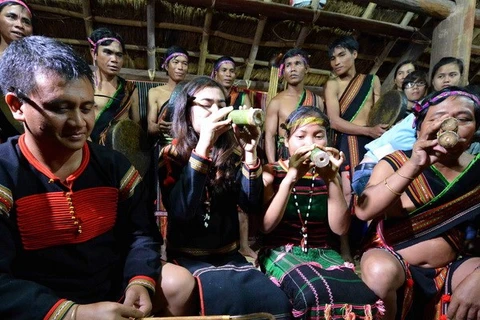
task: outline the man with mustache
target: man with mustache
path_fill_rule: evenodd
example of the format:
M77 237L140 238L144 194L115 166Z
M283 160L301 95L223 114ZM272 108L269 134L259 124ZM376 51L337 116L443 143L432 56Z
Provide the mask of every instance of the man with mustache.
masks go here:
M195 287L195 280L186 269L160 260L159 248L161 240L153 215L147 211L143 185L139 173L122 154L88 141L95 119L94 87L91 67L71 48L51 38L32 36L11 43L0 60L0 82L7 103L15 119L23 123L26 133L10 138L0 146L0 268L0 319L74 319L79 320L141 318L153 312L164 315L194 314L188 303Z

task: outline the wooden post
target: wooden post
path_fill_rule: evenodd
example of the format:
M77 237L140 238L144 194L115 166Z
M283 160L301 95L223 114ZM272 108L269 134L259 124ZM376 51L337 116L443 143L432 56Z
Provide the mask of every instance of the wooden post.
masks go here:
M475 10L476 0L456 0L456 4L452 13L444 20L439 23L434 30L432 40L432 47L430 61L431 68L442 58L448 56L452 56L463 60L464 64L464 70L461 85L465 85L467 82L469 71L470 58L475 16Z
M156 60L155 32L155 0L149 0L147 4L147 58L148 72L150 80L152 81L155 79L156 71Z
M454 1L444 0L375 0L376 4L390 8L409 11L422 14L441 19L447 18L455 5ZM352 2L362 3L366 3L372 0L355 0Z
M206 55L207 57L208 51L208 45L212 19L213 17L213 9L209 8L207 11L205 18L203 31L202 34L202 41L200 45L200 55L197 74L199 75L203 75L205 71Z
M392 40L387 43L387 44L382 52L375 61L375 63L370 72L370 74L376 74L376 73L379 69L385 60L388 56L390 52L393 48L396 42L396 40ZM401 22L400 25L408 25L408 24L411 20L414 14L411 12L407 12Z
M93 31L93 20L90 0L84 0L82 3L83 19L84 19L86 35L88 38Z
M243 77L244 80L249 80L251 76L255 62L256 57L258 52L259 46L264 30L267 21L267 17L263 16L259 19L257 26L253 42L247 62L247 66Z
M394 84L395 70L398 64L406 60L410 60L417 61L418 59L428 47L430 44L430 39L433 32L434 24L434 19L428 17L427 20L424 24L420 30L419 34L424 36L420 39L414 39L409 45L409 46L405 52L397 62L389 74L384 81L381 88L382 93L392 89Z

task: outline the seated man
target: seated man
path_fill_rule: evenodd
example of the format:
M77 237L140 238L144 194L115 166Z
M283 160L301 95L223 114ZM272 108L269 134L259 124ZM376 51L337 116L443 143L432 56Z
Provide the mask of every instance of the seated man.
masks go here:
M361 261L362 279L385 303L385 319L446 319L467 319L479 319L480 309L480 257L462 256L465 223L479 216L480 188L480 156L475 157L465 152L480 124L480 99L463 88L451 87L433 93L415 108L416 114L417 139L411 151L397 151L380 160L374 170L365 190L359 198L355 212L359 218L366 221L374 219L370 229L372 233L369 243L369 250L363 254ZM452 146L441 146L437 136L443 121L450 117L456 118L458 122L458 142Z
M145 207L143 185L137 171L121 154L87 141L94 124L94 91L91 67L69 47L46 37L32 36L13 42L6 50L0 62L0 82L10 109L16 119L24 124L25 134L11 138L0 146L0 298L0 319L86 319L140 318L149 314L153 308L163 314L191 314L189 302L196 283L187 270L161 261L159 255L160 238L155 224Z

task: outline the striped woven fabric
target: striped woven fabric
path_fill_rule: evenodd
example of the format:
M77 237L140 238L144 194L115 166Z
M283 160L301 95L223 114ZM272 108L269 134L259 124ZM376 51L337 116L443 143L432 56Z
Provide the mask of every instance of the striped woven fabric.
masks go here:
M267 249L259 255L259 261L265 268L266 274L270 276L273 281L278 284L287 295L293 304L293 314L295 318L304 319L379 319L383 313L383 303L362 281L354 271L353 264L345 263L337 252L331 249L309 249L307 253L302 252L302 248L295 246L286 246L275 249Z

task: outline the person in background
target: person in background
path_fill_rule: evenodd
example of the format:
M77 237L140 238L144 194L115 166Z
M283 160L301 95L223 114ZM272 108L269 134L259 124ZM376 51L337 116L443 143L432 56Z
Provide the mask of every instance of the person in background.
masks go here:
M479 216L478 204L480 200L480 157L465 153L480 122L480 99L465 88L449 87L432 93L415 107L417 139L410 151L396 151L383 158L375 167L366 188L360 196L355 212L363 220L373 220L370 226L371 234L367 243L367 250L361 258L362 279L385 303L385 319L480 319L480 257L462 256L464 241L465 222ZM458 119L458 141L455 145L445 147L439 144L438 133L444 120L451 117Z
M25 134L11 138L0 146L0 262L0 319L71 319L82 320L101 319L140 318L154 312L164 315L191 315L189 301L195 287L195 281L188 271L178 266L161 261L159 256L160 238L153 217L146 209L142 182L138 172L122 154L87 141L96 119L92 71L87 63L68 46L48 37L32 36L11 43L0 60L0 79L7 103L16 119L25 125Z
M120 71L123 65L125 50L124 41L120 35L106 28L100 28L93 31L88 38L90 45L94 68L95 100L97 107L95 110L95 125L91 135L92 141L104 145L108 130L118 121L125 119L130 119L136 123L140 123L139 110L138 91L134 83L119 76Z
M414 122L415 116L412 112L409 115L390 129L379 138L366 145L365 148L367 151L359 166L355 168L352 181L352 188L357 196L362 193L371 175L373 169L376 164L381 158L397 150L409 150L416 140L415 135L416 130ZM458 86L460 83L461 75L455 75L457 71L463 73L463 65L462 60L450 57L446 57L441 59L432 69L432 80L433 90L438 91L444 88L443 81L434 81L433 79L438 78L444 79L445 75L439 75L438 72L444 73L444 70L451 70L452 77L447 82L453 86ZM420 78L420 82L426 82L424 78Z
M394 90L404 91L403 90L403 82L406 76L412 72L416 70L416 68L412 60L406 60L399 63L395 70L394 79Z
M215 61L211 77L222 85L225 89L227 91L228 101L227 105L232 106L237 109L241 106L245 106L248 108L252 107L252 104L249 98L247 93L239 90L234 84L236 79L236 66L234 61L231 57L227 56L222 56Z
M353 175L353 171L365 154L364 145L383 134L387 128L387 124L381 124L371 127L367 126L367 120L371 109L380 96L380 79L375 75L357 74L355 63L358 54L359 44L352 36L344 36L335 40L330 44L328 53L333 71L335 76L327 81L325 89L326 108L332 130L332 145L345 154L346 160L340 169L343 191L346 200L352 210L355 199L352 194L351 179ZM341 237L341 252L345 260L353 261L349 241L352 245L358 244L365 225L354 218L349 234Z
M309 90L305 89L305 77L309 70L309 60L308 55L303 49L295 48L287 51L282 58L282 63L280 67L283 71L284 78L287 83L287 88L275 96L270 102L266 110L265 133L265 150L268 163L273 163L280 159L287 159L289 155L283 144L284 131L280 126L286 119L290 113L300 106L308 105L318 108L322 111L324 110L323 100L318 96Z
M234 60L230 57L226 56L222 56L215 61L211 77L223 86L227 93L227 106L233 106L237 111L240 107L243 109L247 109L253 107L247 93L238 90L238 89L234 84L236 77L236 68ZM245 256L250 257L255 260L257 259L257 254L251 248L249 244L249 222L248 215L239 208L240 236L240 247L239 251Z
M291 317L291 306L285 294L239 253L239 223L237 206L249 214L260 213L263 193L262 168L255 149L262 129L255 126L236 126L226 116L234 109L226 104L227 98L223 86L210 78L202 76L188 82L175 102L172 131L175 138L170 145L163 148L160 155L159 172L163 202L168 212L167 252L169 259L188 269L198 280L201 300L200 305L201 315L216 315L221 314L238 315L259 312L268 312L281 319Z
M150 89L148 93L148 107L147 111L148 133L152 138L160 138L162 144L170 142L171 119L172 115L167 107L171 95L176 85L185 79L188 72L188 65L189 57L187 51L178 46L172 46L167 49L162 67L166 72L168 79L166 84Z
M459 85L463 74L464 69L464 65L462 60L454 57L444 57L437 62L432 69L432 73L431 84L434 90L440 90L451 86L455 86Z
M428 92L428 87L427 76L425 72L421 70L417 70L410 73L405 79L402 86L403 91L408 100L406 111L406 116L412 113L412 110L415 104L420 102L425 97Z
M4 1L0 1L0 57L11 42L22 38L28 36L32 35L33 31L32 20L32 13L26 2L18 0ZM8 137L17 135L24 132L22 124L17 121L13 118L11 113L3 98L0 100L0 143L6 141Z

